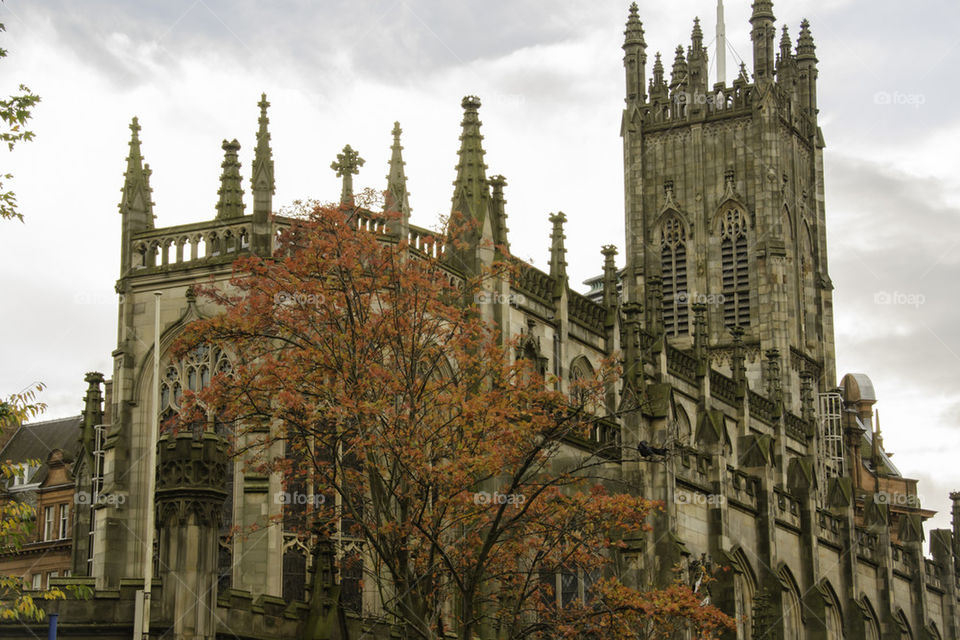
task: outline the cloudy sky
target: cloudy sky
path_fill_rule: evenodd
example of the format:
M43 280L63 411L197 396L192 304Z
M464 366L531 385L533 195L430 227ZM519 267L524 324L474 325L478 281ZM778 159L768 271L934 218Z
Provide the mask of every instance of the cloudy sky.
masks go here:
M429 227L450 208L463 95L480 95L489 172L506 175L511 242L515 253L545 267L549 242L548 213L562 209L568 216L568 257L575 282L599 271L601 244L623 245L622 158L618 134L623 82L620 48L628 1L520 0L467 1L421 0L240 0L88 1L6 0L0 9L7 31L0 39L10 56L0 64L0 93L11 93L21 81L43 97L32 124L38 138L3 157L27 221L0 225L0 345L0 392L6 395L43 380L49 418L76 414L81 406L86 370L109 371L116 335L115 283L119 264L119 202L131 116L140 116L144 155L151 165L158 227L213 218L224 137L240 140L244 175L249 175L260 91L268 93L279 205L301 198L335 199L340 185L328 165L347 142L366 158L357 186L384 187L393 120L401 121L414 223ZM903 474L920 479L924 504L941 511L934 526L949 526L947 491L960 488L960 333L956 329L960 288L960 119L957 71L960 67L960 5L954 0L929 0L908 6L898 0L793 0L775 3L778 22L788 24L795 39L801 18L809 17L818 46L821 120L826 142L826 179L830 268L835 287L839 372L866 372L875 384L886 444ZM640 10L651 51L670 52L689 39L692 18L699 14L712 41L715 0L641 1ZM750 64L749 0L727 0L728 76L742 55Z

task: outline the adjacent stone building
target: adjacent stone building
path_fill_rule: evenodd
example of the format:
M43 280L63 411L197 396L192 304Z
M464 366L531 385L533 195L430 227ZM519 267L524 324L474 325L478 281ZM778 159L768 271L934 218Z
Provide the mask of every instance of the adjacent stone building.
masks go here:
M79 502L74 491L74 480L71 472L77 448L77 433L81 418L75 417L45 421L21 425L9 435L9 439L0 450L0 460L8 461L21 469L21 474L6 481L5 486L0 486L0 501L14 501L29 504L33 509L35 516L31 537L18 549L0 550L0 575L22 577L25 588L31 590L47 589L51 579L72 576L72 551L75 505Z
M594 437L621 446L606 466L640 495L663 501L667 508L652 521L654 531L628 551L642 582L670 581L678 564L694 576L700 568L729 567L709 589L713 602L742 620L735 638L833 639L846 638L960 638L957 613L960 552L960 493L954 496L954 530L934 530L926 547L922 525L933 513L918 503L916 481L903 477L885 453L873 410L877 398L867 375L850 373L838 380L835 363L832 289L827 260L823 159L824 140L818 125L816 51L809 23L802 22L795 45L785 26L777 39L772 1L755 0L752 14L753 74L742 66L732 84L708 82L708 53L696 20L688 47L678 46L669 78L659 53L649 62L637 6L630 7L623 45L627 96L622 118L625 190L625 254L619 266L614 246L602 247L603 271L585 296L568 283L563 213L550 214L550 271L520 263L516 280L499 282L481 311L507 335L523 338L519 357L531 357L565 384L591 371L605 355L620 353L625 372L615 391L616 413ZM274 170L264 97L251 176L252 211L245 211L237 141L223 141L225 156L215 219L171 227L156 227L138 121L133 122L122 197L117 349L106 402L97 376L90 376L75 469L79 489L99 497L77 513L77 528L91 533L74 547L73 580L95 587L93 600L50 604L71 636L130 637L134 618L133 594L144 574L142 541L146 538L149 426L154 414L174 414L182 389L198 389L228 362L215 348L174 361L167 350L189 321L218 312L192 295L192 285L210 278L224 282L237 255L270 255L277 235L291 220L273 214ZM158 638L334 638L358 629L377 603L355 574L337 572L326 552L309 559L300 540L277 523L240 539L223 535L229 524L249 527L281 514L279 478L251 474L229 461L219 435L160 437L158 462L156 579L153 584L152 629ZM441 259L453 273L470 274L509 249L504 176L486 174L478 97L466 97L452 207L478 222L463 248L448 251L427 231L410 223L399 125L394 127L386 206L403 214L396 224L367 211L357 224L386 238L406 237L413 252ZM161 386L159 407L151 402L154 304L160 304ZM347 201L362 159L348 146L334 163ZM347 609L347 626L335 623L335 606ZM366 626L369 636L389 637L389 629Z

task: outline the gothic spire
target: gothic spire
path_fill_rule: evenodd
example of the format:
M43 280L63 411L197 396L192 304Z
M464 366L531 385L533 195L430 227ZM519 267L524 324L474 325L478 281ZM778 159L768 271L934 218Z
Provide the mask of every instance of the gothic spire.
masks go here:
M562 211L555 214L550 214L549 219L552 224L550 259L550 275L554 282L553 297L560 298L566 291L568 284L566 253L564 242L565 237L563 227L566 217Z
M487 216L496 203L491 202L490 185L487 179L478 112L481 100L475 96L465 96L461 104L464 111L458 156L457 173L452 201L452 212L448 232L448 249L443 252L448 263L465 273L474 274L479 273L482 265L493 257L496 242L503 234L496 228L498 215Z
M814 40L810 30L809 20L803 19L796 49L796 61L799 79L798 86L799 101L808 114L816 117L817 111L817 61Z
M387 188L385 198L385 211L400 212L404 219L409 219L410 209L408 200L407 181L404 170L405 163L402 158L402 146L399 141L402 133L399 122L395 122L392 132L393 138L393 143L391 147L391 156L387 178Z
M694 17L694 24L691 37L692 46L694 53L699 53L703 47L703 33L700 25L700 21L699 17Z
M753 43L754 63L754 76L756 81L760 83L772 80L774 71L774 49L775 30L774 25L775 19L772 0L754 0L752 7L752 14L750 21L752 26L751 37Z
M671 88L674 88L682 84L686 81L688 68L684 55L684 50L682 45L678 45L671 76Z
M626 75L626 102L645 102L645 66L647 59L643 28L638 16L638 8L635 2L631 4L629 14L624 33L625 37L623 46L624 54L624 64Z
M267 110L270 105L264 92L258 105L260 109L260 115L258 121L259 126L251 177L251 186L254 201L253 208L254 217L261 217L265 220L272 210L272 197L275 193L274 166L268 128L269 120L267 116Z
M359 168L364 164L365 160L359 157L358 151L353 150L351 146L347 144L334 162L331 163L331 169L335 170L337 177L342 177L341 205L350 205L353 201L353 185L352 176L359 173Z
M792 57L792 46L787 25L783 25L780 43L780 56L782 61L785 61Z
M509 253L508 229L506 225L507 215L505 211L505 200L503 194L503 190L507 183L505 177L501 175L496 175L489 178L488 183L492 190L491 225L493 237L493 241L498 251Z
M667 89L665 81L664 67L662 62L661 53L657 52L655 55L655 59L650 87L650 91L651 101L666 95Z
M222 147L224 154L224 160L222 164L221 185L218 191L219 199L217 206L217 219L228 219L242 217L244 208L242 182L238 157L240 145L236 139L231 141L223 140Z
M152 190L149 184L149 179L151 172L148 164L144 164L141 152L141 143L139 137L140 126L137 117L133 117L130 125L131 135L127 160L127 166L124 176L124 185L122 189L122 198L119 207L121 214L130 218L131 229L133 233L153 228L153 203L151 199Z
M485 152L482 147L483 137L480 133L481 122L478 116L478 110L481 104L477 96L467 96L461 101L464 112L462 123L461 144L458 154L459 161L456 167L457 175L454 185L453 207L466 217L481 223L486 216L489 196L484 159Z
M810 28L810 24L808 20L804 19L801 23L801 28L798 40L797 51L797 56L798 60L813 60L814 64L817 60L815 54L815 46L813 37Z

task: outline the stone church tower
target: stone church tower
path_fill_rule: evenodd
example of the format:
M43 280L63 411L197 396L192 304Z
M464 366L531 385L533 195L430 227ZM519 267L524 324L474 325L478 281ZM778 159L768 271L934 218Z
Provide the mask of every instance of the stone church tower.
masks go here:
M782 388L786 407L800 413L800 372L811 371L821 392L836 384L832 291L827 265L822 152L824 145L817 118L817 58L808 22L803 22L795 49L784 25L778 49L775 45L774 16L770 0L755 1L751 18L754 66L752 82L743 66L731 86L708 80L708 55L699 21L695 21L689 47L678 46L669 80L660 53L655 54L651 77L647 81L647 48L636 6L631 7L623 48L627 98L621 128L624 152L626 244L625 299L646 306L646 327L654 321L652 310L661 305L665 330L671 342L682 349L692 346L694 328L691 304L705 302L709 351L731 351L733 327L741 327L748 352L747 377L754 388Z

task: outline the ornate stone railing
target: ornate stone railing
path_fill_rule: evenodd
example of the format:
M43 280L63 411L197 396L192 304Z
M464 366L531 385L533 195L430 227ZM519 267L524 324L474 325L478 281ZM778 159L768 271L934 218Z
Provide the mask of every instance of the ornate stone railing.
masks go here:
M731 87L716 88L705 93L695 95L691 92L678 91L672 95L651 102L645 110L645 120L651 124L669 123L688 119L695 112L705 115L726 114L736 112L748 112L753 107L751 85L745 84Z
M576 292L568 289L568 309L569 317L586 328L602 335L604 332L604 324L606 311L603 306L596 303Z
M857 539L858 558L859 557L875 564L879 562L879 555L878 551L880 547L879 536L878 534L871 533L865 529L857 527L855 532Z
M769 426L773 426L776 422L776 406L772 401L753 391L749 391L749 397L750 415L758 419Z
M819 510L817 520L817 537L821 540L836 547L842 547L841 535L842 531L842 521L828 513Z
M522 261L516 259L515 263L518 268L519 273L517 278L513 285L517 290L524 294L529 295L537 301L550 307L554 285L554 281L549 275Z
M619 460L621 456L621 434L619 425L612 419L599 417L594 420L587 439L578 436L568 435L563 439L567 444L590 451L600 457L612 460Z
M710 391L712 396L726 403L731 406L737 406L736 385L732 379L716 371L711 369L709 374L710 378Z
M727 482L726 492L728 497L752 508L757 508L758 503L759 485L758 479L744 472L738 470L733 467L728 465Z
M696 375L697 367L697 362L696 358L668 344L666 348L667 356L667 368L668 372L681 378L687 381L695 384L697 379Z
M412 249L424 254L429 257L438 259L442 257L443 251L443 241L433 232L410 224L408 232L408 246Z
M801 520L798 501L792 496L781 490L775 490L775 494L777 510L777 518L784 523L795 528L800 528Z
M892 551L893 570L904 576L908 577L912 576L915 565L913 554L897 545L891 545Z
M136 234L132 238L132 269L177 268L181 266L195 266L199 261L227 257L235 257L249 251L252 216L245 216L241 218L209 221L150 230Z
M788 412L784 416L785 431L787 435L801 442L806 442L807 435L810 433L810 428L809 423L800 417Z

